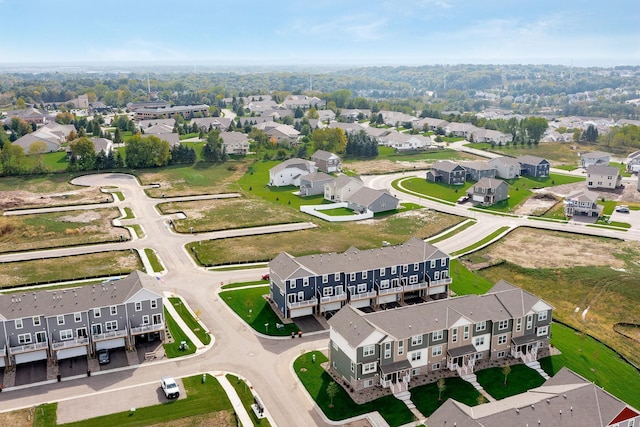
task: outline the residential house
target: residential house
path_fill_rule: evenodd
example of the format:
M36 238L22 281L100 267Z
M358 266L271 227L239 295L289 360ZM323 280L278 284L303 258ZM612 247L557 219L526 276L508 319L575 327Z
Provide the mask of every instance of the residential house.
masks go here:
M498 179L484 177L467 190L467 193L470 197L473 203L480 204L483 206L490 206L501 201L508 199L508 185L505 181Z
M490 178L495 178L496 173L496 169L490 165L487 161L466 161L459 164L465 169L466 175L466 180L471 181L479 181L480 179L485 177Z
M522 155L524 156L519 156L515 159L521 164L521 169L520 174L534 177L541 178L548 177L550 173L550 162L546 159L535 156L529 155Z
M339 111L340 116L348 121L352 122L356 122L362 119L368 119L371 115L371 110L367 109L343 109Z
M402 127L406 124L411 124L411 126L418 122L418 118L414 116L400 112L384 110L382 110L378 113L381 114L383 118L385 124L389 126L395 126Z
M364 213L369 211L374 213L384 212L397 209L400 200L398 199L385 190L378 190L367 187L363 187L347 197L348 208L356 212Z
M416 128L420 130L435 132L440 128L444 131L444 130L449 123L445 120L434 118L426 117L421 119L416 122Z
M291 126L282 124L272 128L265 129L265 133L270 137L274 139L279 143L285 143L290 145L297 144L300 132Z
M296 158L291 158L275 166L269 170L270 180L268 185L278 187L292 185L299 186L301 177L317 171L317 168L314 163L307 160Z
M471 134L480 129L470 123L450 122L444 129L447 135L451 135L455 137L463 137L468 140Z
M338 310L347 303L357 307L379 306L383 304L394 304L411 299L430 299L446 297L451 280L449 276L449 256L423 240L413 237L403 244L361 251L353 247L342 253L328 253L294 257L284 251L269 263L270 277L270 298L284 318L292 318Z
M325 184L332 182L335 178L332 176L320 171L305 175L300 178L300 196L307 196L320 194L324 194L324 188Z
M227 154L246 155L249 151L250 146L247 135L243 133L239 132L221 132L220 136L223 142L223 145Z
M11 110L6 112L7 117L4 122L6 124L10 124L12 118L18 118L28 123L33 123L37 125L41 125L46 123L46 118L45 114L34 108L27 108L20 110Z
M109 154L113 149L113 143L110 139L93 137L90 139L94 145L94 149L96 153L104 152L105 154Z
M403 133L398 133L398 137L391 145L391 147L400 152L405 151L410 151L423 150L428 148L431 144L431 139L420 135L415 135Z
M592 165L587 168L587 188L594 189L616 189L622 185L622 178L617 167L600 165L596 164L597 165Z
M627 171L633 172L636 173L640 170L640 150L634 152L629 154L626 161L627 167Z
M320 109L320 107L324 107L325 103L322 99L316 97L312 97L305 95L288 95L282 103L283 107L290 110L294 110L299 107L305 110L315 106L316 109Z
M496 170L497 177L505 179L511 179L519 177L521 170L521 166L519 162L515 159L510 157L497 157L489 160L489 164L495 168Z
M466 171L464 167L450 160L440 160L433 163L430 170L426 174L426 181L439 182L452 185L461 185L465 183L466 177Z
M328 122L335 119L336 118L336 114L331 110L326 109L328 110L317 110L319 120L323 122Z
M377 386L391 389L395 393L406 391L413 377L445 369L457 372L460 376L472 374L477 361L504 360L509 357L520 359L525 363L537 361L539 354L548 351L553 306L532 294L501 280L484 295L468 295L431 301L387 310L366 313L352 306L346 305L330 319L329 356L330 366L343 383L356 390L361 390ZM425 263L430 264L437 260L432 258Z
M342 129L345 134L349 134L350 133L354 134L358 134L359 132L364 130L365 128L357 123L345 122L337 122L333 121L329 123L328 127L333 129L337 128Z
M589 152L580 154L580 166L586 169L590 166L595 165L599 165L608 166L610 161L610 154L605 152L597 151Z
M315 162L318 169L323 172L330 173L335 173L341 171L341 161L340 157L333 153L322 150L317 150L311 157L311 161Z
M209 106L204 104L200 104L198 105L176 106L166 106L150 107L148 106L135 109L135 120L139 120L161 118L170 118L180 114L183 118L188 119L199 116L206 117L209 115Z
M73 124L65 125L54 122L50 122L38 129L33 133L44 136L47 135L52 134L58 138L58 141L62 143L68 141L69 136L74 132L78 132Z
M207 132L211 129L214 129L224 131L228 130L231 123L232 119L225 117L205 117L201 118L196 118L192 119L192 123L196 124L201 131Z
M158 125L163 125L167 127L164 129L171 129L168 131L172 131L174 127L176 122L174 118L170 118L160 119L158 118L156 119L140 120L136 122L136 125L141 131L146 133L146 129Z
M333 202L346 202L350 195L353 194L365 185L359 177L355 177L344 175L340 175L334 180L324 185L324 199Z
M505 144L510 142L513 140L513 136L510 134L506 134L502 132L495 130L480 128L474 128L470 133L469 139L471 139L475 142L482 143L486 143Z
M61 149L61 143L57 137L53 135L48 135L41 133L34 132L22 136L11 144L15 146L20 146L25 154L30 154L35 148L31 148L32 144L39 142L44 143L42 153L46 153L58 151Z
M34 291L0 295L0 367L43 360L59 360L92 354L99 350L123 347L133 348L140 338L152 334L163 340L165 327L163 310L162 295L155 290L157 279L135 270L123 279L104 283L64 289Z
M600 217L603 207L597 204L598 194L586 189L581 189L570 194L566 197L565 204L565 215L568 217L572 217L577 215L581 215L591 217Z
M498 426L544 426L567 427L579 426L584 427L627 427L640 425L640 412L616 397L567 368L563 366L554 377L547 380L540 386L510 397L472 407L450 398L431 414L427 422L427 426L457 426L461 427Z

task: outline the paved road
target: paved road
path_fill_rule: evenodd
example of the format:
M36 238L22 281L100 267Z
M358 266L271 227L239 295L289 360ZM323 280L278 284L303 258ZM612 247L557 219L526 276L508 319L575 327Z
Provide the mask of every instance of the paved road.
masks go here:
M146 195L133 177L121 174L101 174L78 178L76 184L115 187L125 195L125 201L113 203L120 207L129 206L136 215L136 221L147 232L144 239L113 244L7 255L0 257L0 261L67 255L118 248L154 248L167 269L161 285L168 291L179 293L196 310L207 327L215 337L215 344L209 351L193 356L85 378L1 393L0 411L84 396L91 393L127 390L137 385L157 382L160 376L169 374L178 377L216 370L234 372L248 379L262 399L278 426L327 425L291 371L291 362L304 351L327 347L327 333L295 339L276 339L257 336L232 314L216 293L221 283L254 280L267 269L228 271L207 271L196 266L183 245L192 241L209 239L227 232L201 233L194 235L179 235L170 230L167 219L159 214L154 205L173 199L152 199ZM640 240L640 231L635 228L626 232L587 227L579 224L561 224L517 218L503 217L470 211L463 207L445 205L405 193L399 195L403 200L421 204L433 209L476 219L478 223L451 239L440 242L437 246L448 252L464 248L505 225L515 227L523 225L628 239ZM403 174L364 178L366 183L376 188L390 188L390 183ZM245 232L277 232L314 226L310 223L251 229Z

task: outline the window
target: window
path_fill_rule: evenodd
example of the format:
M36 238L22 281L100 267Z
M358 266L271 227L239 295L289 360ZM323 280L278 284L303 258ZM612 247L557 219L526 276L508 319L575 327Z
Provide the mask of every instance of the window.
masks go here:
M398 355L403 355L404 353L404 341L400 340L402 341L398 341Z
M375 345L368 345L363 347L363 357L367 357L372 356L375 354Z
M57 318L57 324L60 325L64 325L65 321L64 320L64 316L62 315L58 315Z
M301 291L297 293L297 297L298 301L304 301L305 299L305 295L303 291Z
M432 348L432 357L441 356L442 354L442 346L437 346Z
M463 340L468 340L469 338L469 325L465 325L464 328Z
M532 328L533 326L533 317L532 315L528 315L526 319L526 329L528 330Z
M74 314L74 320L76 323L81 322L82 318L81 313L77 312L75 313Z
M296 287L296 281L294 280L292 281L288 281L286 282L290 289L295 289Z
M76 331L76 337L81 338L86 338L87 336L87 332L86 328L82 327L84 328L78 328Z
M402 268L402 272L404 273L408 272L408 265L403 265Z
M458 330L457 328L453 328L452 331L452 343L456 343L458 338Z
M506 354L505 351L500 351L497 353L497 357L500 358L504 358Z
M389 288L390 284L390 281L387 279L383 280L382 279L380 283L380 287L381 289L385 289Z
M337 286L335 286L335 295L342 295L344 293L343 286L341 285Z
M148 325L149 323L149 315L143 315L142 318L142 324L144 325Z
M18 329L22 329L23 327L23 320L21 319L15 319L14 324L15 322L15 328Z
M102 325L100 324L94 324L92 325L91 326L92 330L92 334L94 335L101 334L102 332Z
M142 309L142 303L140 302L136 302L135 305L135 311L141 311Z
M385 274L385 268L380 268L379 271L379 275L381 275L381 276Z
M40 332L36 332L35 335L36 342L40 343L44 343L47 342L46 336L46 332L42 331L38 331Z
M412 284L417 284L418 282L418 275L411 275L409 278L409 283Z
M94 308L93 311L93 315L95 318L99 318L101 315L101 310L98 308Z
M434 274L434 280L439 280L440 278L440 273L439 271L435 271Z
M419 263L414 263L413 268L413 270L414 272L419 270Z
M445 267L446 265L446 258L444 258L440 260L440 265L441 267Z
M420 375L421 370L419 369L421 368L413 368L411 371L411 375L414 376Z
M384 358L386 359L391 358L391 344L392 343L388 342L384 344Z
M322 282L324 283L328 283L328 275L323 275L322 278Z
M522 328L522 318L518 318L516 321L516 332L520 332Z
M354 273L350 273L349 278L350 281L353 282L356 280L356 274Z
M333 288L329 286L328 286L324 288L323 289L323 296L327 297L328 296L332 296L333 294Z
M391 283L393 287L398 287L399 285L399 279L397 278L395 278L391 280Z
M117 306L110 306L110 314L113 315L117 315Z
M436 331L432 332L432 341L438 341L443 339L443 332L441 329L440 331Z
M433 363L431 367L432 371L435 371L440 370L440 363Z
M310 278L307 277L303 278L303 286L305 286L305 287L309 285L309 279Z
M65 340L69 340L73 338L73 334L71 329L67 329L69 330L61 330L60 333L60 339L61 341Z
M430 263L430 268L432 268L432 269L436 267L436 260L431 260Z
M391 274L397 274L397 268L396 266L392 266L391 269Z
M538 321L543 321L547 319L548 313L547 311L543 311L538 313Z
M150 308L152 309L156 309L158 304L157 301L158 300L151 300L150 303Z
M417 361L421 360L421 358L422 352L418 352L420 351L416 352L413 352L411 355L411 361Z
M35 326L39 326L41 323L40 317L38 316L34 317L33 318L33 325Z
M117 325L117 321L113 320L114 321L109 321L105 322L105 329L107 332L111 331L115 331L118 329Z
M422 344L423 339L422 335L417 335L412 337L411 345L413 346L417 346Z
M476 337L474 341L474 345L477 347L479 346L483 346L485 341L485 337L483 336L479 337Z
M355 370L355 365L353 361L351 361L350 366L351 373L352 372L356 371Z
M376 371L377 366L377 362L371 362L369 363L363 364L362 371L363 374L366 374L371 373Z
M375 384L374 383L373 379L368 379L364 381L364 387L371 387Z
M153 323L155 325L162 324L162 315L159 313L152 315Z
M362 274L362 279L366 279L368 277L367 275L367 271L363 271Z
M357 293L363 293L367 292L367 285L366 283L362 283L357 285Z
M18 337L18 344L22 345L29 344L32 342L32 338L30 333L25 333L27 334L19 334Z
M482 321L475 324L475 332L482 331L486 330L486 321Z
M334 273L334 279L335 281L339 281L340 279L340 273Z
M498 324L498 330L503 330L507 329L509 324L509 320L500 320Z
M497 343L498 345L502 345L506 343L507 341L507 335L500 335L499 337L498 335Z
M548 334L548 326L539 326L537 330L537 335L538 337L547 336Z

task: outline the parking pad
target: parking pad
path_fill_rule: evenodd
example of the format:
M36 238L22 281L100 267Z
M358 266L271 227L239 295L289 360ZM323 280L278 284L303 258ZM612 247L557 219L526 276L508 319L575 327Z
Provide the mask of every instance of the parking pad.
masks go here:
M87 356L86 355L64 359L58 361L58 374L63 378L82 374L86 375L88 370L88 363Z
M45 360L38 361L20 364L16 365L15 380L15 386L44 381L47 379L47 361Z
M295 323L298 327L303 333L307 333L320 331L324 331L325 329L321 323L313 316L309 315L310 316L305 316L297 317L293 319Z

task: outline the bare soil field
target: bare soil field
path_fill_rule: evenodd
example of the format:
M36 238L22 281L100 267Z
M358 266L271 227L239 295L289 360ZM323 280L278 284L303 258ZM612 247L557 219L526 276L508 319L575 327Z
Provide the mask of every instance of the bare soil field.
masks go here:
M381 160L374 160L353 162L348 164L347 168L360 175L384 174L401 172L411 170L425 170L429 168L434 161L395 161L384 159Z
M558 203L559 200L550 194L540 193L534 195L523 202L518 207L515 211L516 214L525 215L541 215Z
M220 411L196 416L186 417L180 419L162 423L150 425L146 427L209 427L213 426L220 427L236 427L236 421L231 411Z
M112 201L112 195L100 192L100 188L88 187L75 187L76 189L69 191L47 193L35 192L26 189L18 190L0 191L0 211L16 209L39 208L44 207L102 203Z
M31 409L22 409L24 410L11 411L13 412L0 413L0 426L23 427L33 427L33 417L30 413Z

